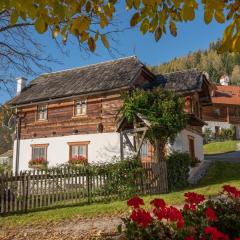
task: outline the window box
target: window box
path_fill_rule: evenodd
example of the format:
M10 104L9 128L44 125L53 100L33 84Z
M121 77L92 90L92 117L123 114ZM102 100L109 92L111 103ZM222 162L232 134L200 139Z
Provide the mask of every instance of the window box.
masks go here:
M48 144L39 144L34 145L31 145L32 149L32 160L30 160L28 164L29 166L29 168L38 169L46 169L48 165L47 156L47 152Z
M48 165L48 161L46 159L42 158L38 158L36 159L30 160L28 164L29 166L29 168L35 169L39 170L46 169Z
M78 142L68 143L69 147L69 164L72 165L76 166L79 165L86 165L88 162L88 145L90 142L88 141L86 142Z

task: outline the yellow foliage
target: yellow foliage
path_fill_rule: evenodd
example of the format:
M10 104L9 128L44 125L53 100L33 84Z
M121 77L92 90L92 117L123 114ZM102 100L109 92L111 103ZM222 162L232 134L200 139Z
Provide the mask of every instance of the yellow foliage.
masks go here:
M96 46L96 42L100 39L105 47L109 49L109 44L106 39L104 29L110 27L110 23L116 11L117 4L120 0L50 0L0 0L0 12L5 11L9 11L9 25L14 25L18 23L31 20L35 26L36 31L42 34L51 29L53 38L62 36L62 41L66 43L68 34L76 36L83 42L87 41L90 50L95 52ZM239 42L240 28L240 0L204 0L200 1L196 0L125 0L126 10L131 10L132 17L130 21L130 27L140 26L140 31L144 34L149 33L153 33L157 41L161 38L162 34L168 33L167 28L173 36L177 36L177 23L184 21L193 21L196 16L196 10L203 9L198 6L202 4L204 11L204 21L207 25L214 19L220 24L229 21L229 25L224 32L223 42L219 52L240 52ZM98 34L96 39L96 30Z

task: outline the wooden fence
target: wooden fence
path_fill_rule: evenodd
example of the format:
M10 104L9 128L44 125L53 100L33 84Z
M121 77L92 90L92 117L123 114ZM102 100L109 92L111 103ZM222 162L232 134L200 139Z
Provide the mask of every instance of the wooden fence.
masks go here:
M5 174L0 176L0 214L21 213L41 209L73 205L81 205L107 201L118 199L127 196L123 194L122 186L118 185L122 183L119 181L113 180L113 173L104 171L94 174L86 169L76 168L65 168L48 171L36 171L25 173L21 172L17 177L12 174ZM143 163L144 171L136 177L134 185L135 185L135 194L151 194L160 192L159 175L159 168L157 163Z

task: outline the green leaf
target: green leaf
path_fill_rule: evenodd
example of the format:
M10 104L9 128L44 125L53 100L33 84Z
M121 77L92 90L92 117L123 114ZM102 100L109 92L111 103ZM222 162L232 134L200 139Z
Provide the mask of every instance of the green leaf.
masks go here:
M155 40L158 41L159 41L162 35L162 28L160 26L156 29L155 34Z
M106 37L106 35L101 35L101 40L104 46L108 49L109 49L109 45L108 41Z
M95 41L91 36L88 40L88 46L91 52L94 52L96 49L96 45Z
M208 24L212 21L213 17L213 13L214 13L213 9L208 7L209 8L205 8L204 15L204 20L206 24Z
M130 26L133 27L137 25L139 21L140 17L140 14L138 12L136 13L132 16L130 23Z
M11 15L10 19L10 23L11 25L15 25L17 23L19 15L18 15L17 11L14 11Z
M146 34L147 30L148 32L149 26L149 20L146 18L145 18L142 23L140 28L140 32L141 30L142 34Z
M35 29L36 29L38 33L43 33L47 31L48 26L45 22L42 17L40 17L36 20L35 25Z
M177 36L177 29L176 25L172 20L170 23L170 26L169 26L171 34L175 37Z

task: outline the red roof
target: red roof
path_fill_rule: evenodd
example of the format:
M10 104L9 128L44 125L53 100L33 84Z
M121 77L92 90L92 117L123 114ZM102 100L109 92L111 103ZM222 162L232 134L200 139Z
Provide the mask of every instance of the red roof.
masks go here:
M214 104L221 104L236 105L240 105L240 86L223 86L217 85L216 87L215 94L212 98L213 105Z

